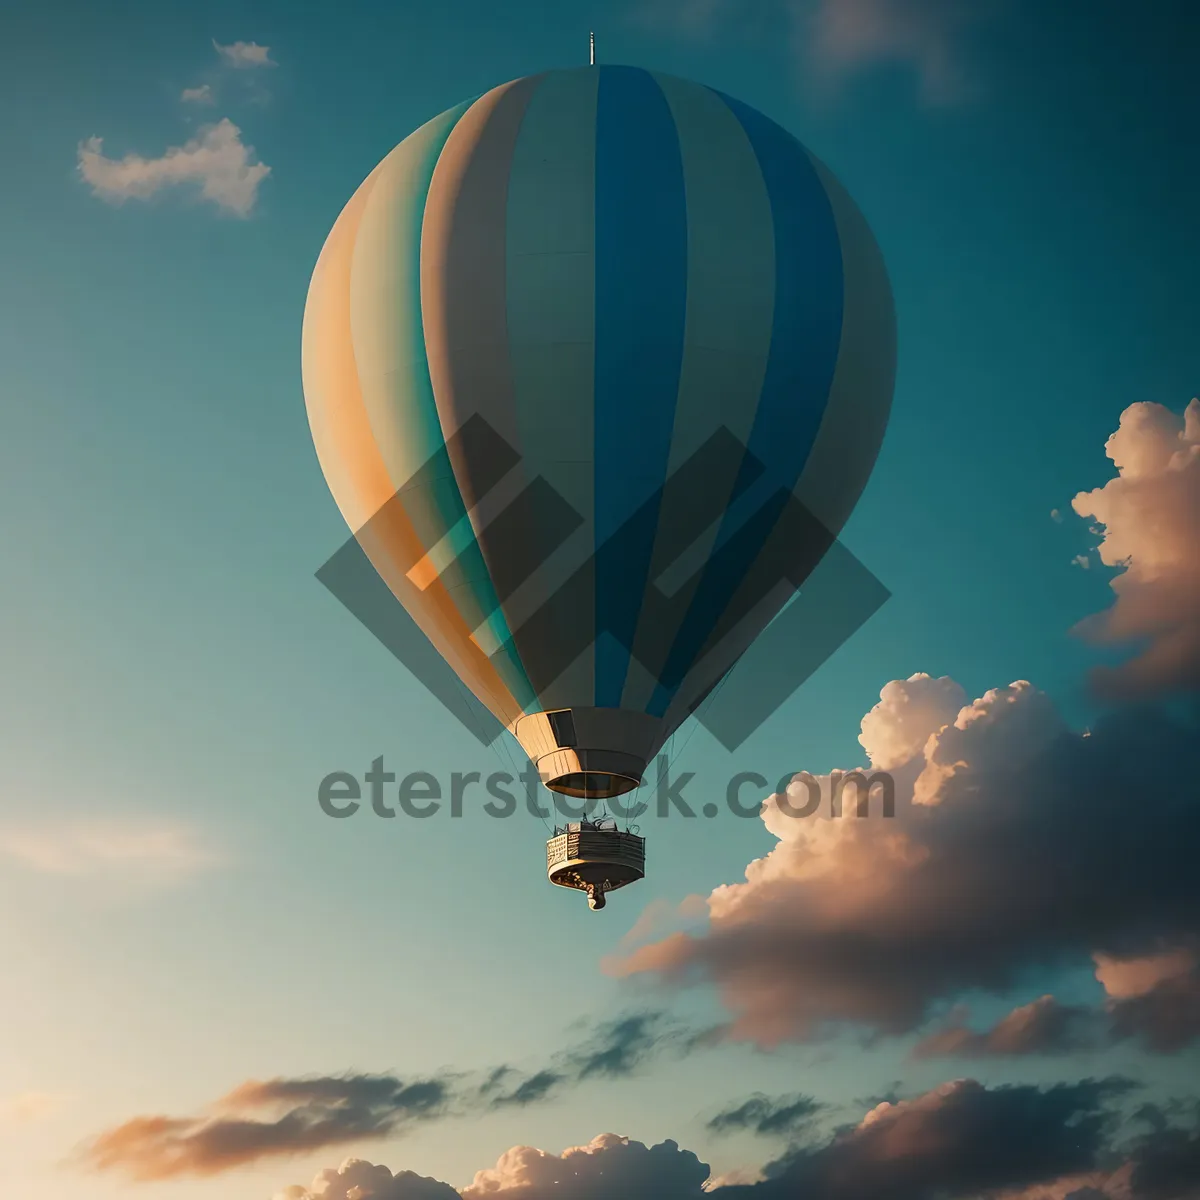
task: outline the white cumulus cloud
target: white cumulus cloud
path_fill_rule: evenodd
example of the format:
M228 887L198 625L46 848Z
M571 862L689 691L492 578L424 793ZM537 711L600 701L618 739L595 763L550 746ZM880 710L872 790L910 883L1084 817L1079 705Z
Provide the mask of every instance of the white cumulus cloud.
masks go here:
M1109 695L1130 696L1192 688L1200 682L1200 469L1200 400L1193 399L1182 415L1156 403L1134 403L1122 413L1117 431L1107 440L1106 451L1119 473L1102 487L1075 495L1071 506L1079 516L1092 519L1102 537L1098 549L1102 563L1121 570L1111 583L1116 600L1111 608L1080 625L1080 631L1105 641L1143 643L1139 653L1122 665L1099 672L1095 681Z
M150 159L132 152L119 159L105 156L101 137L92 137L78 147L78 171L97 196L119 204L129 199L148 200L166 188L179 187L198 189L200 196L223 210L244 217L252 211L257 199L259 187L272 168L257 160L254 148L243 143L240 129L226 118L203 130L182 146L169 148L163 155Z
M964 691L951 680L919 675L889 683L862 723L862 737L881 794L858 809L859 791L841 791L848 777L800 775L762 804L760 817L777 844L745 868L745 881L717 887L708 898L708 928L668 933L605 961L609 975L650 977L667 986L713 985L733 1019L728 1036L770 1047L787 1040L814 1041L848 1025L887 1035L912 1034L940 1005L976 988L1004 995L1033 967L1050 961L1086 964L1094 954L1107 991L1149 987L1154 995L1138 1008L1113 1013L1119 1037L1146 1036L1158 1047L1183 1045L1195 1038L1200 996L1182 958L1162 956L1165 949L1190 945L1200 924L1200 897L1191 886L1200 824L1192 794L1180 784L1194 758L1196 722L1141 708L1106 716L1087 737L1072 731L1047 695L1021 679L964 704ZM889 776L894 792L894 820L885 815ZM1141 796L1157 798L1139 820ZM842 797L839 816L831 806L835 785Z
M270 48L253 42L237 41L227 45L220 44L214 38L213 45L225 64L236 69L246 69L277 66L276 61L270 58Z
M309 1188L293 1185L275 1194L275 1200L459 1200L459 1193L448 1184L408 1171L400 1171L394 1175L387 1167L352 1157L345 1160L339 1168L322 1170Z

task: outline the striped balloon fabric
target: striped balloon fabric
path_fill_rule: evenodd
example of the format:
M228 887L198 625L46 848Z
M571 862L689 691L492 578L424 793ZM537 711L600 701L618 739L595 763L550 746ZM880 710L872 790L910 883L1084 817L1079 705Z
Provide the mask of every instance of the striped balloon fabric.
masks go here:
M606 66L543 73L503 85L430 121L398 145L358 188L329 235L312 278L304 319L303 382L317 455L337 505L379 574L464 683L510 729L562 790L584 795L606 770L620 792L768 623L841 528L869 477L886 425L895 368L894 312L882 259L863 218L828 170L775 122L711 88L640 69ZM812 518L812 533L783 517L789 496Z

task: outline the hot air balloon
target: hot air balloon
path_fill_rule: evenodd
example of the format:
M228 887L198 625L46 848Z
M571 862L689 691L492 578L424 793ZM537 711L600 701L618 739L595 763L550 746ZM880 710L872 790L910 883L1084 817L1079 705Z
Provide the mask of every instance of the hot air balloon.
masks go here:
M348 201L324 244L309 288L303 327L303 387L316 452L332 495L375 570L471 693L514 735L551 791L591 800L617 796L640 785L649 762L796 591L778 584L784 559L792 582L813 568L847 519L869 476L886 426L895 372L895 317L882 257L861 214L828 169L783 128L752 108L708 87L644 69L606 65L545 72L506 83L429 121L388 153ZM590 905L644 874L643 839L608 822L584 820L556 832L548 847L548 878L587 893ZM787 504L812 518L807 526L784 520Z

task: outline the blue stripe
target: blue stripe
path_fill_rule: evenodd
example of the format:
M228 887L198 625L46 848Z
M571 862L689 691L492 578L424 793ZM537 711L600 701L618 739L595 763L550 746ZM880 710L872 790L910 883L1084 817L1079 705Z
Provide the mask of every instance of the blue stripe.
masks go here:
M658 515L656 502L615 542L613 536L660 488L667 472L683 351L687 271L687 223L682 159L673 117L660 87L648 72L634 68L605 66L600 70L596 129L595 274L595 382L596 706L619 706L651 561Z
M664 668L650 712L661 716L771 533L775 521L762 519L778 501L771 493L794 488L811 451L827 403L841 341L844 286L841 249L834 214L824 188L807 154L791 135L763 115L728 96L718 93L740 122L757 157L770 199L775 241L775 299L770 352L761 395L747 449L767 470L725 514L714 550Z

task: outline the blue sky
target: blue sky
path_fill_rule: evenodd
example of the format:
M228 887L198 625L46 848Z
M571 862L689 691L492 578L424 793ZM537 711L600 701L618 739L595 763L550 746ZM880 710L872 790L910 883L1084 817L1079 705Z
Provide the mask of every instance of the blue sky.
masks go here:
M124 1194L120 1175L61 1167L75 1145L140 1113L195 1113L245 1080L395 1071L400 1077L513 1063L531 1071L598 1021L662 998L650 982L601 971L643 909L736 882L776 841L760 821L674 822L652 824L653 872L596 918L544 883L540 825L530 820L330 821L316 807L317 782L331 770L364 771L378 754L396 771L497 769L506 763L466 738L312 577L346 534L315 461L300 388L300 323L308 277L338 210L383 154L431 116L506 79L585 61L593 27L601 60L649 66L711 84L768 113L831 165L868 217L887 259L898 307L900 362L893 416L875 474L843 538L894 597L737 755L734 767L777 776L863 763L858 724L888 683L920 672L957 679L968 701L1020 678L1034 682L1077 730L1099 719L1087 672L1127 653L1071 636L1073 625L1111 605L1113 572L1070 500L1114 477L1104 446L1128 405L1149 400L1179 415L1199 387L1194 79L1181 48L1197 30L1185 4L1042 6L999 0L962 21L934 1L719 4L482 4L48 3L8 6L3 50L0 217L0 487L5 519L0 655L5 677L0 865L0 1098L47 1097L36 1122L0 1124L0 1149L28 1194L98 1198ZM429 1125L366 1156L461 1185L514 1143L558 1151L610 1128L647 1142L671 1136L723 1170L771 1157L747 1135L716 1142L703 1122L739 1095L803 1091L846 1105L901 1080L912 1094L968 1072L988 1083L1043 1081L1120 1070L1183 1087L1189 1066L1120 1047L1075 1060L996 1059L969 1067L907 1058L910 1042L885 1038L865 1050L848 1037L760 1052L741 1044L658 1064L637 1078L587 1082L564 1103ZM118 203L80 175L89 138L108 159L157 158L226 118L266 177L221 205L186 182ZM145 1194L251 1200L341 1161L338 1147L259 1163L226 1177L154 1183ZM1067 967L990 997L999 1014L1042 993L1088 996L1089 972ZM723 1019L717 988L668 993L675 1018L700 1025ZM724 751L698 730L679 764L714 779L731 771ZM850 33L821 45L815 21L840 9ZM237 42L269 48L269 63L233 64ZM207 85L212 103L181 97Z

